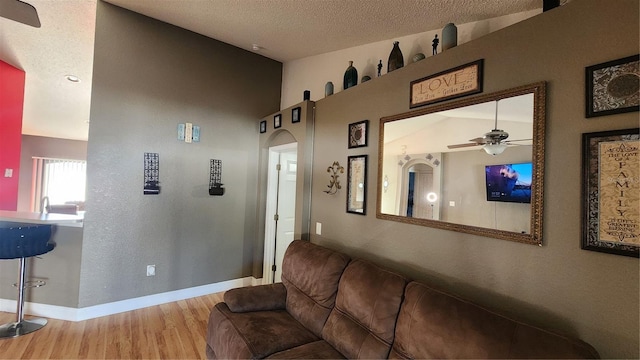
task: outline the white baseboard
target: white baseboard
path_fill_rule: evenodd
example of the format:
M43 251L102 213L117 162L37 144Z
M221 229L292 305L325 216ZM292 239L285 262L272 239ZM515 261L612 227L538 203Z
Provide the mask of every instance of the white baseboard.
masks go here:
M25 314L42 317L51 318L69 321L81 321L143 308L224 291L237 287L250 286L261 283L261 279L250 277L237 279L190 288L156 294L109 303L102 304L81 308L74 308L37 303L25 302L24 309ZM0 311L16 313L17 300L0 299Z

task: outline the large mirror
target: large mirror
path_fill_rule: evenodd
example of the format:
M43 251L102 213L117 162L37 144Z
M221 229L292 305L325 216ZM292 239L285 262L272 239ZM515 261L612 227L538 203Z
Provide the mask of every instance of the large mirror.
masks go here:
M542 245L542 229L545 111L545 83L541 82L509 90L462 99L380 119L377 218L440 228L518 242Z

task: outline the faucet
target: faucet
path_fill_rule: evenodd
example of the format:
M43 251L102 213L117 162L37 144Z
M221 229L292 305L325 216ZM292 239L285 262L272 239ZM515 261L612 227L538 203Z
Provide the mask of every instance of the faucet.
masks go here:
M48 196L44 196L41 200L40 207L41 214L45 212L45 210L48 214L49 210L49 201L50 203ZM46 207L45 205L46 202Z

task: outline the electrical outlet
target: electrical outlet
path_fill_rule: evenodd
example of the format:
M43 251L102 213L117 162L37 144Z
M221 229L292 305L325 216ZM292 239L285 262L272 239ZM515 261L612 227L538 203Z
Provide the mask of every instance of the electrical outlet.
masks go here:
M147 276L155 276L156 274L156 272L155 265L147 265L146 277Z
M316 222L316 233L317 235L321 235L322 229L322 224L318 222Z

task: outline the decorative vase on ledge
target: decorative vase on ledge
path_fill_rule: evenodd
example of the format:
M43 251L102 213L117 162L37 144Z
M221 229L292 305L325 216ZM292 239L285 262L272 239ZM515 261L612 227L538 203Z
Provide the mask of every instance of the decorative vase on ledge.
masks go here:
M349 66L345 72L344 76L343 85L343 89L345 90L350 87L357 85L358 77L358 73L355 67L353 67L353 61L349 61Z
M386 72L390 72L403 67L404 66L404 62L403 55L399 47L399 42L395 40L393 48L389 56L388 63L388 71Z
M325 97L328 96L332 95L334 92L334 86L332 82L330 81L325 84Z
M453 47L457 46L457 27L453 23L449 23L445 25L442 31L442 51L449 49Z

